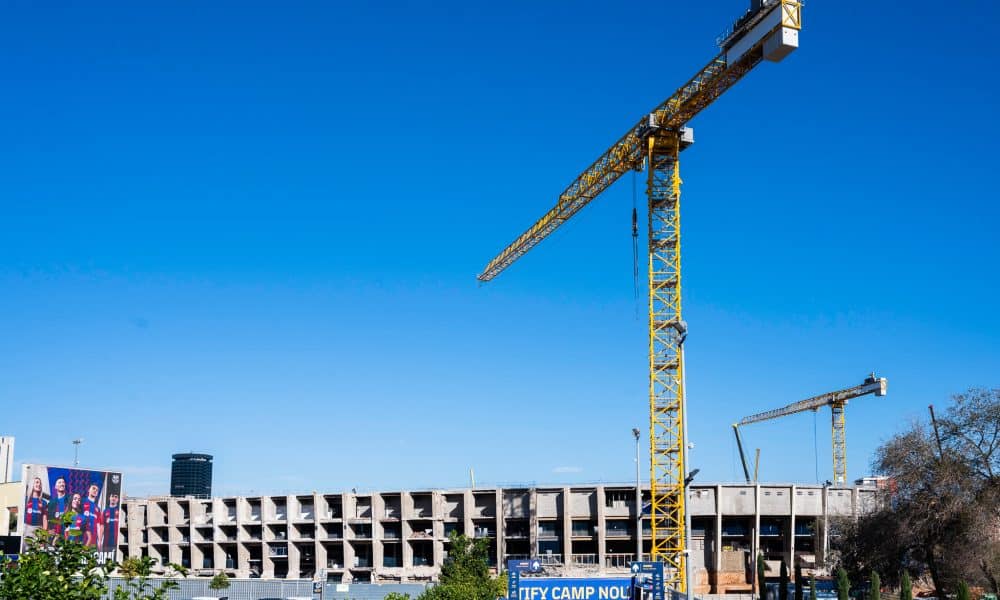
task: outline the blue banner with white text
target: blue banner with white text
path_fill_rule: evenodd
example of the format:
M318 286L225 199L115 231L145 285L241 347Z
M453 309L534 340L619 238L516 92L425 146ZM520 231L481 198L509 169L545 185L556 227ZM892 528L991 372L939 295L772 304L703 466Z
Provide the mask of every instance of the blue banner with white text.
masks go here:
M631 596L630 590L632 578L548 578L520 577L518 589L518 600L628 600Z

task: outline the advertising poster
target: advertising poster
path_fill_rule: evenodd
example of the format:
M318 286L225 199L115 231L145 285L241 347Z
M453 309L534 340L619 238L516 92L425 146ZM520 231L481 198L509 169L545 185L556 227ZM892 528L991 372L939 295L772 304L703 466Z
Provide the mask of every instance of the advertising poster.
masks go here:
M63 539L76 541L99 550L101 560L116 560L120 533L120 502L122 498L122 473L89 470L77 468L31 465L25 464L22 471L22 480L25 485L24 503L22 517L24 524L24 542L33 535L37 529L42 528Z

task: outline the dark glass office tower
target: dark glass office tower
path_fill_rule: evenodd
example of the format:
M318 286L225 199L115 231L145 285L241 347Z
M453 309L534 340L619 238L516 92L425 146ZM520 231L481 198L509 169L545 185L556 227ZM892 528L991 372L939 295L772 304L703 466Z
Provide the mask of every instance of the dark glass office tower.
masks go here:
M207 454L191 453L173 454L171 477L170 495L176 497L192 496L198 498L211 498L212 478L212 456Z

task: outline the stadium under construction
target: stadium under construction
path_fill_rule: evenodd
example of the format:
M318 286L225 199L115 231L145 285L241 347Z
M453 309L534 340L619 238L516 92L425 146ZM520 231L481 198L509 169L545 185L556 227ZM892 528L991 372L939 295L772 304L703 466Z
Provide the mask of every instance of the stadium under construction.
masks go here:
M588 485L520 488L475 488L414 491L323 493L221 497L209 499L167 497L131 498L124 503L119 547L124 556L148 556L189 567L193 576L210 576L222 570L233 577L298 578L349 583L427 582L436 580L447 552L449 534L455 532L489 540L491 566L501 571L507 560L537 557L549 574L574 577L626 574L641 541L646 560L652 543L650 515L638 519L635 485ZM779 562L802 567L807 574L823 563L829 546L831 519L858 515L874 503L878 486L868 480L852 486L773 484L696 484L690 486L692 586L695 593L749 593L752 583L751 557L761 552L776 576ZM648 507L650 490L645 488L642 503Z

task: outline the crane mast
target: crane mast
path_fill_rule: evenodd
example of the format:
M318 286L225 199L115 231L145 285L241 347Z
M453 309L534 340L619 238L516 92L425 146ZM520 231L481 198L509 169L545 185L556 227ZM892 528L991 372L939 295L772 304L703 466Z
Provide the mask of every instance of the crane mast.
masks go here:
M846 463L846 432L845 409L849 400L870 394L885 396L887 391L887 378L876 377L873 372L863 383L857 386L824 394L793 403L784 407L759 413L745 417L737 424L741 426L769 420L806 411L815 411L828 405L831 409L834 483L846 483L847 468Z
M492 259L478 276L479 281L488 282L525 254L630 170L646 170L646 190L648 206L648 291L651 526L652 539L650 548L653 560L664 561L666 584L681 592L687 592L686 457L686 428L683 345L688 329L682 318L680 211L681 185L679 153L693 142L693 133L685 125L763 60L779 61L798 46L798 32L801 27L801 3L795 0L753 0L749 11L739 19L721 45L722 51L668 98L643 117L568 185L552 208Z

